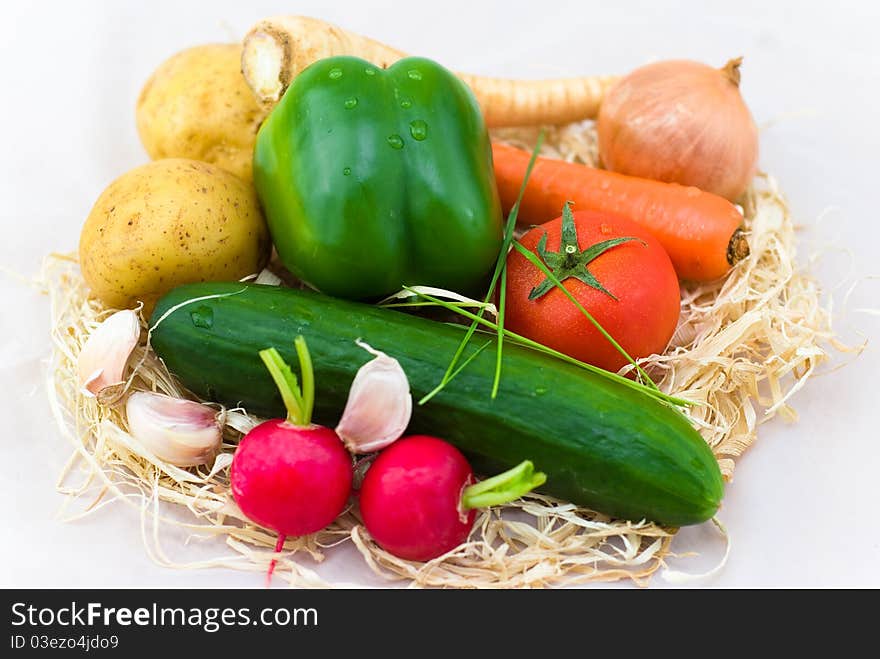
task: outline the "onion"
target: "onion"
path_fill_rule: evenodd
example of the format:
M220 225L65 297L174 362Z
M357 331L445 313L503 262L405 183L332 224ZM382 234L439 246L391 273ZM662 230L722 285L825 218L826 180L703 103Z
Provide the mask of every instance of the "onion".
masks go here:
M635 70L616 84L603 101L598 118L599 150L605 167L616 172L697 187L734 201L745 191L755 174L758 152L757 127L739 91L741 58L736 58L719 70L694 61L675 60L653 63Z

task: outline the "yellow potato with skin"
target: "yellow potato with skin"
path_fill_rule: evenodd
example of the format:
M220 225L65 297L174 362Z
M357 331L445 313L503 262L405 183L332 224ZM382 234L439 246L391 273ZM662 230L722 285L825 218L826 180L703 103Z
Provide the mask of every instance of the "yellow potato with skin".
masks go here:
M98 198L82 229L79 246L79 257L82 273L94 295L111 308L128 308L142 301L148 314L161 294L180 284L203 281L232 281L259 272L267 263L271 249L271 241L253 186L219 167L189 159L162 159L133 169L112 182Z
M176 54L160 65L144 86L137 102L136 119L139 136L151 159L183 157L216 164L250 182L252 175L252 159L256 134L267 112L255 99L241 72L241 44L210 44L187 49Z

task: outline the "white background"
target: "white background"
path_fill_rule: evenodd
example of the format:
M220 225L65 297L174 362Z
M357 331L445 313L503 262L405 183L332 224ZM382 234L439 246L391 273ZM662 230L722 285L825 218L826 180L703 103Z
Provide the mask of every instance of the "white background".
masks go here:
M720 514L733 536L733 550L726 569L706 586L879 586L880 530L877 511L880 434L877 428L880 319L854 309L880 306L880 281L863 280L843 307L848 282L879 274L878 157L880 150L880 14L875 3L668 2L419 2L191 2L187 1L3 3L0 12L0 267L34 276L45 252L75 250L81 223L106 183L146 159L134 126L134 106L140 86L163 59L186 46L240 38L257 19L282 12L316 15L459 69L485 74L530 77L625 72L653 58L693 58L719 65L735 55L745 55L742 90L762 129L760 166L778 177L801 226L801 258L824 251L816 272L834 299L835 322L846 340L871 339L868 350L850 365L811 381L794 399L801 421L790 427L777 420L761 428L759 443L740 461ZM8 275L0 274L0 538L0 586L261 586L262 576L228 571L181 572L155 566L142 549L138 517L123 506L113 505L84 521L67 525L56 518L62 499L53 486L69 450L50 420L43 382L49 345L47 301ZM722 545L709 526L682 531L673 547L701 552L701 558L677 563L680 568L708 566L719 557ZM384 583L367 574L358 556L346 549L333 553L321 572L332 580ZM181 538L168 537L164 546L173 556Z

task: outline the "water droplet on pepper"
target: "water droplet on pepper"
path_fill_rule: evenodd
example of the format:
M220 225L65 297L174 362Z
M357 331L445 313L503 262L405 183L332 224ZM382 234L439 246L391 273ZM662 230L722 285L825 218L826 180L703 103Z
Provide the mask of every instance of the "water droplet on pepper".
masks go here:
M347 109L351 109L357 106L358 102L358 99L354 97L350 97L344 101L344 107Z
M421 120L415 120L410 123L410 132L413 138L418 141L426 140L428 127L425 121Z
M351 168L349 167L345 167L343 170L344 177L345 176L349 176L351 173Z
M421 72L415 69L412 69L408 71L408 77L413 80L421 80L422 76Z
M400 135L396 134L391 134L387 139L388 144L393 148L398 150L403 148L404 142Z
M408 100L409 99L405 99L400 102L400 107L406 109L412 107L412 101Z
M330 69L329 74L328 73L330 79L338 79L342 77L343 73L341 69L337 67L333 67L335 68Z

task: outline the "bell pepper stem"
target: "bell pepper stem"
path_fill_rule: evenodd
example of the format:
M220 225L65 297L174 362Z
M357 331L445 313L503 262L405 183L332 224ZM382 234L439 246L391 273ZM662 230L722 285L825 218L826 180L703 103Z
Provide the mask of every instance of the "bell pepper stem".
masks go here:
M260 351L259 355L273 379L282 397L287 413L287 422L297 426L310 426L314 403L314 375L312 363L304 337L298 336L295 341L295 345L300 364L302 388L296 376L280 354L274 347Z
M461 509L466 510L477 508L484 508L499 505L515 500L546 482L547 478L543 472L535 472L533 462L526 460L509 470L488 479L479 482L464 489L461 498Z

